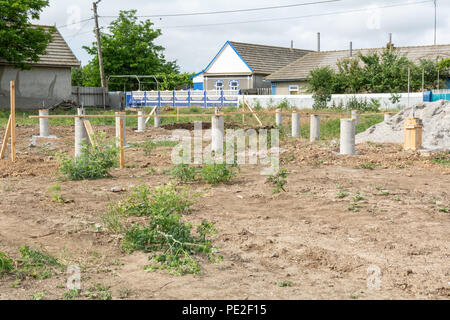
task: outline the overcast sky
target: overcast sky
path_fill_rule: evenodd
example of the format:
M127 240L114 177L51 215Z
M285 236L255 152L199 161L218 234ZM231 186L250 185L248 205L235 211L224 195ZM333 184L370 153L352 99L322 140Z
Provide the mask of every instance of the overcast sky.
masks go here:
M207 65L227 40L269 45L289 47L292 39L296 48L317 50L316 32L321 32L321 50L336 50L347 49L351 40L354 48L368 48L384 46L387 42L389 32L393 32L393 43L398 46L431 45L434 40L434 8L433 1L407 0L375 0L371 1L351 0L342 0L337 2L279 9L209 15L177 17L151 18L157 28L161 28L163 35L156 41L166 48L165 55L168 60L177 60L182 72L199 72ZM321 1L317 0L230 0L223 1L199 0L166 0L162 1L132 0L103 0L99 5L99 16L117 16L120 10L137 9L139 15L157 15L245 9L278 6ZM63 1L50 0L50 6L44 10L39 23L60 26L68 25L81 20L92 17L92 0ZM85 65L91 58L81 47L94 41L93 28L94 24L92 20L59 29L79 60ZM438 44L450 44L450 0L438 0L438 19L437 40ZM100 18L100 25L106 30L113 18ZM241 23L251 21L272 19L272 21ZM386 6L408 4L399 7L381 8Z

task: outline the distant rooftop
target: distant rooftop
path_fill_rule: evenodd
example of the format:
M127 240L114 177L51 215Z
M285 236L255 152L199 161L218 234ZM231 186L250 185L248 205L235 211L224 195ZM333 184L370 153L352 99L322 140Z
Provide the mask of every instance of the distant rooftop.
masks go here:
M310 52L310 53L283 67L266 77L267 80L300 80L309 78L310 71L316 68L328 66L337 72L337 64L340 60L350 57L350 50L340 50L338 51ZM450 45L435 45L431 46L422 46L396 47L395 50L412 61L416 63L423 59L428 59L435 60L442 58L450 57ZM353 49L353 56L356 57L359 53L366 54L370 52L381 52L384 48L373 48L371 49Z

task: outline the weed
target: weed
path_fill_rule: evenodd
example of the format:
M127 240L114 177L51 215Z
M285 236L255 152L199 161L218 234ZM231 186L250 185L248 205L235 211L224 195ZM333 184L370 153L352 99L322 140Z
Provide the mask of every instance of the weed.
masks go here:
M170 172L170 174L174 176L179 180L184 183L194 181L198 178L198 169L195 167L190 166L186 164L180 164L173 168Z
M280 287L292 287L292 285L293 285L291 281L282 281L284 282L279 282L278 285Z
M75 200L65 199L62 195L53 192L52 194L51 192L51 196L55 202L63 204L73 203L74 201Z
M400 197L396 196L394 196L393 200L394 198L394 201L400 202L401 201Z
M50 187L48 191L51 192L56 192L61 191L61 187L58 182L54 182L56 183L51 187Z
M153 150L159 147L174 147L178 145L178 142L174 141L146 141L146 142L138 144L132 144L133 147L140 148L144 150L145 155L150 155Z
M221 183L225 184L229 182L236 174L233 169L237 167L235 165L219 164L212 164L204 167L201 171L201 176L204 181L210 184L215 185Z
M119 297L120 299L124 299L128 298L131 292L131 290L126 288L122 288L120 289L119 290Z
M446 207L444 207L438 206L437 209L439 212L448 213L450 212L450 209Z
M267 182L272 184L274 186L273 193L274 194L279 193L282 191L286 192L285 188L284 188L287 183L287 179L286 181L288 175L287 170L283 168L277 174L269 176L267 179Z
M72 300L80 297L81 295L81 290L79 289L72 289L63 293L63 298L66 300Z
M356 203L361 201L365 199L364 198L358 191L353 197L354 202Z
M340 199L346 198L349 194L345 192L341 191L340 190L337 194L337 198Z
M45 298L46 292L41 292L31 295L30 296L32 300L43 300L44 296Z
M359 211L359 207L357 203L352 202L347 208L349 211L357 212Z
M432 162L443 165L444 166L450 166L450 151L446 151L444 152L438 153L433 156L431 160Z
M120 202L116 205L110 207L110 214L115 213L124 216L147 216L156 215L162 213L171 214L175 213L184 214L190 213L192 204L192 202L188 200L187 192L178 192L175 186L168 184L168 185L156 188L152 191L145 185L134 187L130 196L127 200Z
M43 253L36 249L32 249L28 246L24 245L18 250L21 255L17 260L18 268L15 270L18 275L23 276L30 276L41 280L46 279L51 277L55 274L57 270L61 271L64 266L59 263L57 259L46 253Z
M96 142L95 146L90 146L86 140L83 144L81 156L73 160L70 158L65 158L60 155L59 158L61 163L59 169L61 173L65 175L71 180L99 179L100 178L111 177L109 170L117 165L118 159L118 148L111 142L106 140L104 134L100 134L93 138Z
M9 258L7 254L3 252L0 252L0 275L11 272L14 268L14 264L13 259Z
M120 233L124 231L125 230L125 226L124 226L122 221L123 217L117 210L110 210L105 214L100 216L101 221L108 231L112 233Z
M106 287L105 285L98 283L92 283L93 286L87 289L87 293L86 294L89 299L98 300L111 300L112 298L112 294L109 287Z
M374 170L376 166L376 163L372 162L368 162L368 163L361 164L360 167L361 169Z

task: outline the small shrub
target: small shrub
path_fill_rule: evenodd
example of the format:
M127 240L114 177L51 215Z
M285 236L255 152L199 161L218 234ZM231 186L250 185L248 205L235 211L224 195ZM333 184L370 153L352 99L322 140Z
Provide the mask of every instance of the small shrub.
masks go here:
M287 183L286 177L287 179L288 174L286 169L281 169L277 174L269 176L267 179L267 182L272 184L274 186L273 193L274 194L279 193L282 191L286 192L285 188L284 188Z
M236 167L235 165L219 164L211 164L213 165L208 165L204 167L201 171L201 176L204 181L210 184L215 185L221 183L228 183L231 179L235 177L236 174L234 170Z
M125 251L130 252L137 250L141 250L145 252L150 252L153 254L148 258L152 263L144 268L151 272L161 269L167 269L169 273L178 275L191 274L196 274L200 272L200 266L198 261L195 256L199 254L208 257L210 261L214 261L218 258L215 253L216 249L206 237L215 231L211 223L204 221L197 229L198 236L192 234L192 225L181 221L181 214L169 214L164 211L159 214L151 217L150 223L146 226L133 225L125 235L123 240L122 247Z
M64 300L72 300L80 297L81 295L81 290L77 289L72 289L63 293L63 296Z
M174 176L183 183L195 181L198 177L198 171L196 167L193 167L186 164L180 164L170 171L170 174Z
M147 216L156 215L162 212L167 214L178 213L183 214L190 213L192 202L188 200L187 192L178 192L175 186L169 184L162 187L158 187L151 191L148 186L144 185L133 188L131 194L127 200L119 202L118 204L111 206L108 214L113 220L112 223L118 225L114 220L118 216Z
M280 287L292 287L292 285L293 285L291 281L282 281L284 282L279 282L278 285Z
M71 180L99 179L111 176L109 172L110 169L117 166L118 162L118 148L111 142L105 141L105 134L100 134L94 138L96 142L96 146L89 146L88 142L83 142L82 152L81 156L74 160L70 158L59 157L61 164L59 169L61 173L67 176Z
M9 258L7 254L3 252L0 252L0 275L11 272L14 268L14 262L12 258Z

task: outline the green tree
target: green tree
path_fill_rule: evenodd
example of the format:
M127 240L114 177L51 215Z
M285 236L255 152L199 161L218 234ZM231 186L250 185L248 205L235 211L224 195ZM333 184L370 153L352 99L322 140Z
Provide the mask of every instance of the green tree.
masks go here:
M129 11L121 11L118 18L109 25L108 32L101 32L101 39L105 73L107 75L153 75L157 76L165 89L173 89L182 82L189 82L188 76L180 76L178 67L176 61L166 61L164 54L164 49L162 46L155 44L155 41L162 33L160 29L154 29L151 20L139 21L136 15L136 10ZM81 77L83 85L90 86L100 86L100 76L97 51L97 44L93 43L90 47L83 47L93 58L89 63L80 70L84 75L80 77L78 73L74 73L73 82L78 84ZM125 84L136 83L136 80L131 79L111 78L109 85L109 89L114 90L123 90ZM153 88L156 89L156 83ZM150 87L147 83L146 87Z
M314 105L314 109L326 108L328 103L331 99L331 94L335 91L336 77L335 72L329 67L320 67L322 68L317 68L311 71L310 74L311 79L309 83L308 91L313 93Z
M0 60L5 60L19 68L26 69L30 68L30 62L35 62L39 61L39 55L44 54L48 45L52 39L53 27L46 31L44 28L35 26L30 23L30 19L39 19L42 10L49 5L49 0L0 0Z

